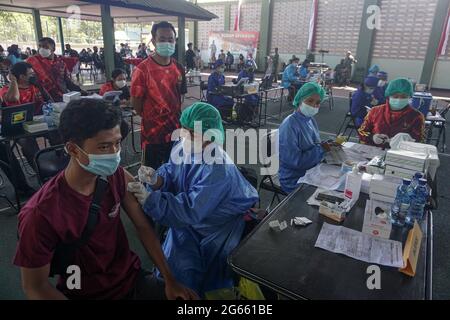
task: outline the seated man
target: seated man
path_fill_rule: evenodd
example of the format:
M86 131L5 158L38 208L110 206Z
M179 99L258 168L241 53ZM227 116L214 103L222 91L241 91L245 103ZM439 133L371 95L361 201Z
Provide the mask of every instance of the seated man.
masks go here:
M177 283L166 262L157 237L133 195L126 191L126 184L134 180L132 176L119 166L120 160L121 138L120 127L121 113L119 108L109 105L102 100L80 99L69 104L62 114L59 128L68 152L71 158L67 168L49 181L34 195L22 209L19 215L19 240L13 264L21 268L22 285L28 299L173 299L177 298L190 299L196 297L195 293ZM78 247L68 261L70 265L76 265L81 273L79 289L67 287L67 279L71 274L62 271L56 289L48 280L52 260L58 255L54 254L61 244L71 244L80 239L85 230L92 202L98 176L106 177L108 184L102 195L96 224L86 243ZM139 257L130 250L125 230L120 216L121 206L131 219L146 250L164 278L164 282L143 271Z
M400 133L407 133L417 142L423 142L425 137L424 128L425 130L425 120L423 114L419 111L410 106L409 101L413 94L413 86L410 80L403 78L399 78L388 83L385 95L388 99L386 103L378 106L371 109L358 131L361 143L381 147L388 147L389 139Z
M148 185L146 189L140 182L128 185L142 205L146 214L159 223L170 228L163 246L170 267L179 281L194 290L201 296L210 291L233 287L233 275L227 263L227 257L240 241L244 228L244 214L258 202L258 192L242 175L228 155L222 148L224 132L219 112L211 105L204 103L195 103L183 111L180 120L182 127L181 132L182 140L173 147L170 161L162 166L156 171L148 167L141 167L139 174L140 180ZM201 123L201 132L196 124Z
M292 61L285 69L282 76L282 86L287 89L293 86L294 87L298 89L301 85L300 79L299 77L298 68L299 58L295 57Z
M310 65L310 61L307 59L305 59L300 68L299 73L301 79L307 80L309 76L309 69L308 69Z
M351 113L355 123L356 127L359 128L363 122L366 116L368 111L367 107L372 108L370 107L378 105L378 101L373 97L373 93L378 83L378 77L367 77L365 80L357 90L357 91L353 93L352 98Z
M100 89L99 94L103 96L105 93L113 91L122 91L122 94L120 95L121 105L126 106L130 99L130 90L127 84L127 75L125 71L121 69L116 69L112 71L111 80L105 83Z
M36 85L37 79L35 73L30 64L23 62L18 62L12 67L9 75L10 81L9 85L7 85L0 89L0 96L2 99L5 106L19 105L29 103L34 103L35 105L34 114L38 115L42 114L42 106L44 103L44 99L39 89Z
M82 93L82 95L87 95L87 93L74 83L71 78L70 74L62 58L55 55L55 43L53 39L49 38L43 38L39 40L39 54L31 57L26 60L31 65L37 76L41 85L48 93L55 102L61 102L63 99L63 94L72 91L77 91Z
M320 85L314 82L309 82L302 86L299 90L293 103L296 111L285 119L280 126L279 131L279 160L280 162L279 175L281 186L284 192L289 193L295 190L300 185L296 182L305 175L306 171L320 163L325 155L326 145L321 143L319 130L314 116L318 113L321 103L325 96L325 91Z
M225 84L225 78L223 74L225 70L223 61L218 59L214 66L214 70L211 74L208 79L207 99L208 103L209 103L221 111L221 113L227 116L231 115L231 112L234 105L234 101L233 98L218 93L219 87Z
M37 81L36 76L30 64L23 62L17 62L12 68L9 75L10 80L10 84L0 89L0 99L1 97L3 107L8 107L30 103L34 103L34 115L42 115L42 107L44 103L44 99L39 88L35 85ZM34 168L34 158L39 149L39 147L34 137L30 137L28 138L22 138L17 141L22 148L22 152L30 165ZM23 193L30 195L31 193L31 189L26 181L24 174L16 158L11 159L7 159L6 155L2 155L1 159L12 167L17 174L17 182L19 190L23 190ZM11 175L7 176L11 181ZM9 170L5 169L6 174Z
M247 78L249 83L253 83L254 81L254 67L252 62L248 60L245 65L245 68L239 72L237 79L233 80L235 84L239 83L241 79L246 78ZM250 106L255 107L258 105L259 98L259 94L251 94L253 95L249 95L245 96L245 103Z

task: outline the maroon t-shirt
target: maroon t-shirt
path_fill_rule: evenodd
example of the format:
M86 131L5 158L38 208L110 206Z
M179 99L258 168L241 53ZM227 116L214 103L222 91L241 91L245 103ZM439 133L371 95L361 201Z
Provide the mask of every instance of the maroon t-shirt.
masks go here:
M121 199L125 196L126 188L124 169L120 167L114 175L108 178L109 186L103 197L99 221L87 244L78 250L76 254L74 264L80 267L81 275L81 289L69 290L66 286L66 277L60 277L57 288L69 298L98 299L119 299L124 297L134 286L140 267L140 261L137 255L130 250L125 230L120 218L120 211ZM14 261L15 265L27 268L37 268L42 267L50 263L56 246L61 242L70 243L80 238L86 224L88 216L88 210L92 200L92 196L85 196L75 191L68 185L63 171L44 185L27 203L22 209L19 215L19 240Z

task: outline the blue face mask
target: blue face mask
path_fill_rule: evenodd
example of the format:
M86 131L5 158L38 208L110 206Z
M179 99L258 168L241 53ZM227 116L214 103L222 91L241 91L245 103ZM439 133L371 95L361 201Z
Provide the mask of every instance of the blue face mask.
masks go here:
M397 111L404 109L409 103L409 99L407 97L406 99L390 98L389 100L389 104L392 110Z
M299 109L301 113L307 117L311 117L315 116L319 111L319 108L316 108L308 105L304 103L302 103Z
M120 149L117 153L109 154L87 154L82 148L78 147L83 153L87 155L89 159L89 165L84 165L77 159L78 164L85 170L95 175L108 177L112 175L116 172L121 160Z
M175 45L174 43L164 42L160 42L156 43L156 51L158 54L159 55L163 57L169 57L173 55L175 51Z

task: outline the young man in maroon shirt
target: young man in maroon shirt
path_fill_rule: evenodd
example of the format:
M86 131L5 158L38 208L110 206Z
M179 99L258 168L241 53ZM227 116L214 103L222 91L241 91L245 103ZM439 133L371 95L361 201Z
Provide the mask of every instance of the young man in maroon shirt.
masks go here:
M26 204L19 215L19 240L14 262L21 270L23 290L29 299L171 299L179 298L188 299L196 298L195 293L177 283L170 271L155 233L143 213L139 204L132 195L126 191L127 183L134 180L132 176L120 167L121 113L118 107L114 107L98 100L86 99L71 102L60 116L60 132L71 159L67 168L44 185ZM87 243L76 251L71 265L79 266L81 289L70 289L67 285L69 274L61 276L56 287L52 286L48 280L51 262L56 247L62 243L72 243L80 238L86 225L98 175L107 177L108 185L103 195L97 224ZM145 248L157 268L162 271L164 282L142 271L139 257L130 250L124 227L120 218L120 207L122 207L136 227L137 233Z

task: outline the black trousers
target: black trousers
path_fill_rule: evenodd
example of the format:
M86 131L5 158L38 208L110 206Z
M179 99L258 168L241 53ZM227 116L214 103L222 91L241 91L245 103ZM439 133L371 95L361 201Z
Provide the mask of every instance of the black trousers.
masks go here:
M144 157L144 165L151 167L156 170L163 164L167 162L170 158L170 155L173 144L171 141L170 143L158 144L147 144L145 148Z

